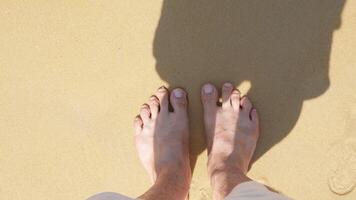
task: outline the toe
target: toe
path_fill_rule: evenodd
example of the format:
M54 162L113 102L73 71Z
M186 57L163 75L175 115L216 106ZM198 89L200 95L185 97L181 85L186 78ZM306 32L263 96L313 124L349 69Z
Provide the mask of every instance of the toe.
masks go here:
M137 134L141 133L143 125L143 121L141 120L140 116L136 116L134 120L134 126L135 134Z
M183 89L179 88L177 88L172 91L170 98L171 103L174 110L174 112L179 112L186 111L187 107L187 100L186 93Z
M236 89L235 88L232 92L231 97L231 103L234 109L234 110L239 111L240 109L240 91Z
M258 113L256 109L257 108L252 108L251 113L251 119L254 124L258 125L259 121L259 118Z
M212 110L216 110L217 108L218 94L217 90L213 84L207 83L202 88L201 94L201 98L203 103L204 109L206 111Z
M241 100L241 107L243 112L250 113L250 112L252 108L252 104L250 100L247 96L244 96Z
M157 116L159 111L159 100L156 96L152 95L154 96L151 96L148 102L149 108L150 106L151 117L152 119L156 119Z
M156 93L155 96L158 98L160 106L160 111L163 112L168 112L169 101L168 98L169 92L167 88L163 86L159 88Z
M151 112L150 114L150 109L148 104L143 104L140 110L140 116L144 124L148 122L150 118Z
M230 83L224 83L223 87L222 88L222 106L225 110L225 108L230 108L231 106L231 99L230 99L232 91L233 91L233 85Z

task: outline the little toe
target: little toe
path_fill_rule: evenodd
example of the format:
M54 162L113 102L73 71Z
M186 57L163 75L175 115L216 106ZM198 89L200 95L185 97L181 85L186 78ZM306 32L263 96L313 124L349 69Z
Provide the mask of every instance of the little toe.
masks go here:
M218 94L217 90L215 86L209 83L206 83L202 88L201 93L201 97L204 108L204 111L208 111L207 112L211 111L215 111L217 108Z
M163 86L161 86L157 91L155 95L158 98L160 106L160 111L163 112L168 112L169 100L169 92L167 88Z
M151 116L149 105L147 104L143 104L140 110L140 116L144 124L146 124L150 119L150 114Z
M154 94L153 96L151 96L148 102L149 108L150 106L151 117L152 119L156 119L157 116L159 111L159 101L158 96L157 98Z
M136 116L134 120L134 126L135 134L137 134L141 133L143 125L143 121L141 120L140 116Z
M230 108L231 108L231 99L230 99L232 91L233 91L233 85L231 83L227 82L228 83L224 83L222 89L222 107L223 109Z
M170 98L171 103L174 110L174 112L186 112L187 106L187 98L186 93L183 89L179 88L177 88L172 91Z
M240 91L236 89L234 89L231 94L231 103L234 109L234 110L239 111L240 109Z
M259 118L258 113L256 108L252 108L250 116L252 117L250 117L252 121L252 122L256 124L257 126L259 122Z

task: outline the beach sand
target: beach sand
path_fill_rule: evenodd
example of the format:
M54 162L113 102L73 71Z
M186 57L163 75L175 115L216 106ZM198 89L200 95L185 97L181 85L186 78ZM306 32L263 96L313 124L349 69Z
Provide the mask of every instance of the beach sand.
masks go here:
M206 170L207 161L203 134L199 90L202 84L209 81L219 86L225 81L231 81L244 93L250 96L261 115L261 136L249 176L294 199L356 200L356 77L356 1L347 0L273 1L175 1L171 0L149 1L1 1L0 11L0 199L18 200L39 199L63 200L68 199L85 199L102 192L115 192L134 197L143 193L150 185L148 176L139 162L134 145L132 124L140 106L161 84L171 88L179 86L186 88L189 94L191 125L191 149L194 171L190 194L192 200L211 199L211 192Z

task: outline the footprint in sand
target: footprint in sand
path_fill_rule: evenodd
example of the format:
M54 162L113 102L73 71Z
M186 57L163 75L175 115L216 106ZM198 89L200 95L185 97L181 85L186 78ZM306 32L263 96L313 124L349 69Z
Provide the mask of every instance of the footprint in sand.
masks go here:
M335 159L337 159L337 163L330 171L328 179L329 188L335 193L340 195L344 195L350 192L355 188L356 184L356 139L346 139L343 143L338 145L335 149L339 157Z
M346 194L352 191L356 186L356 136L348 136L344 141L335 146L331 150L333 157L330 163L330 170L328 178L328 184L331 191L337 194L342 195ZM348 134L354 134L356 126L356 112L353 112L349 120L348 126L346 130Z

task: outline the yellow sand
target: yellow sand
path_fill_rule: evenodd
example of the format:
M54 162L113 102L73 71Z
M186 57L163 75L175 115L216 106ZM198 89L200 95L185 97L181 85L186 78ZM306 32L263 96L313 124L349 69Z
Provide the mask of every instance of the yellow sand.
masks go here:
M228 79L241 88L242 93L248 93L261 113L262 135L249 176L295 199L356 199L356 189L345 195L337 195L329 189L328 180L336 192L343 193L345 189L339 187L355 180L355 151L356 95L356 1L345 0L213 1L164 0L158 1L17 1L3 0L0 4L0 200L49 199L53 200L84 199L104 191L120 192L132 196L138 196L150 186L149 180L137 157L133 141L132 119L137 114L139 106L161 85L186 87L189 92L192 136L192 155L199 155L191 188L191 200L209 199L211 194L206 172L206 155L202 133L201 107L199 103L199 89L202 83L208 81L219 84Z

